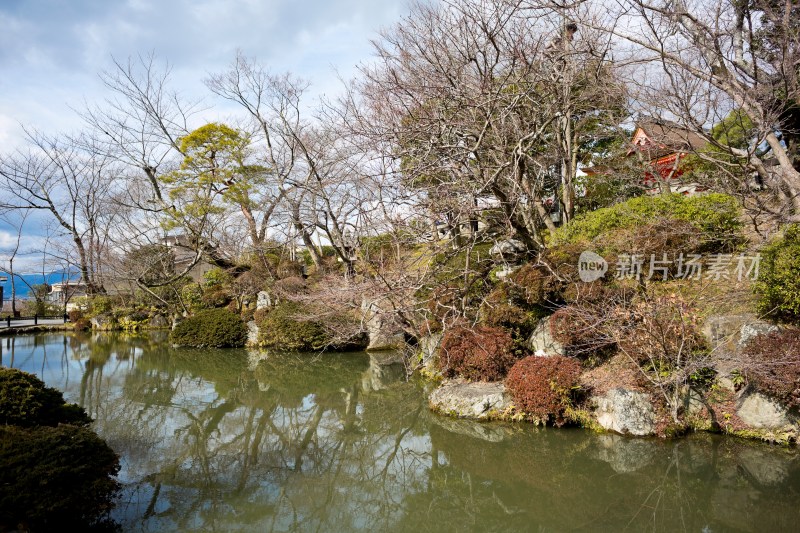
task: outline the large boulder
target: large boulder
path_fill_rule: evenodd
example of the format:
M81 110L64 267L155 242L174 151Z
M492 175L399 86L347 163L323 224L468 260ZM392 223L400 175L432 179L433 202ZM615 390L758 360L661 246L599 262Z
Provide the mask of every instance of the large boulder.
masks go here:
M527 346L535 356L566 355L566 348L552 337L550 325L551 317L544 317L537 325L527 342Z
M496 257L516 256L516 255L524 253L526 250L525 244L520 241L515 239L507 239L496 242L492 247L489 252L491 256Z
M656 417L650 396L646 393L620 388L610 390L604 394L593 398L593 402L596 406L595 415L600 426L607 430L623 434L638 436L652 435L655 431Z
M149 327L152 329L166 329L170 328L170 322L165 316L161 315L156 315L149 319Z
M269 293L265 291L260 291L257 295L257 299L256 308L257 310L266 309L272 306L272 300Z
M737 403L737 415L744 423L753 428L775 430L783 430L790 429L794 422L793 418L787 409L776 401L759 392L753 391L749 391L742 395Z
M362 313L366 320L367 329L369 338L369 343L366 349L368 351L398 350L405 346L405 336L403 330L396 321L393 313L384 309L376 302L370 301L365 298L362 302Z
M93 330L107 331L115 329L117 325L116 319L110 314L102 314L91 318L90 320Z
M759 319L753 314L739 314L737 315L713 315L707 318L703 327L703 333L709 343L709 347L719 362L717 370L721 372L732 370L726 367L731 365L728 361L734 360L734 356L739 355L749 340L758 335L779 329L774 325Z
M500 382L489 383L485 382L470 382L460 379L445 381L441 386L434 390L429 399L430 408L436 412L452 416L477 420L487 420L499 418L502 412L507 411L511 405L510 398L506 392L505 385Z
M418 345L420 352L420 356L422 368L429 374L434 375L439 372L437 362L438 354L444 334L440 332L424 336L420 339Z

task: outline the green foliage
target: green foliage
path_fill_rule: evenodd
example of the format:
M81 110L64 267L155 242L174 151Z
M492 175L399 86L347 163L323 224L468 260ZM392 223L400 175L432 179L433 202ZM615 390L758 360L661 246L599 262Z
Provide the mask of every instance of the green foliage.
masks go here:
M205 288L220 288L230 284L233 279L230 273L218 267L215 267L203 274Z
M746 148L757 134L757 129L747 114L740 109L737 109L730 112L728 116L718 123L713 126L710 132L711 136L721 144L730 147L742 149Z
M573 405L573 400L578 389L578 381L581 371L581 365L579 361L570 357L558 356L541 357L529 356L515 363L509 371L506 386L510 393L517 408L535 420L544 423L551 421L560 426L565 422L565 411Z
M181 346L196 347L212 347L216 348L231 347L243 347L247 338L247 330L246 326L239 316L226 309L212 309L210 310L202 311L180 323L170 334L170 341L174 344Z
M66 404L61 392L47 386L35 376L15 369L0 368L0 531L22 522L39 531L56 530L82 531L99 524L112 505L120 485L112 478L119 470L118 458L114 451L88 427L92 420L82 408L74 404Z
M69 425L29 428L0 425L0 528L26 522L34 531L73 531L102 530L99 526L104 525L106 530L112 530L111 524L102 519L113 505L120 484L112 477L119 471L119 461L114 451L89 428Z
M258 185L263 185L266 173L263 167L246 163L250 138L246 133L220 123L208 123L180 139L180 147L184 157L179 169L162 177L163 184L170 186L169 195L177 204L166 214L171 218L164 224L167 229L187 224L192 225L208 216L224 212L224 207L217 201L252 208L250 194Z
M579 243L592 243L601 236L623 229L635 228L649 224L658 219L670 219L689 223L701 233L702 251L730 251L736 248L742 241L741 231L742 223L740 219L741 209L737 200L731 196L716 193L688 197L678 194L637 197L622 203L578 216L573 221L555 231L550 240L552 244Z
M62 393L55 389L48 387L34 375L14 369L0 368L0 424L15 425L25 427L40 425L53 426L61 424L85 425L90 423L91 419L82 408L73 404L66 404Z
M758 280L753 286L758 298L758 309L760 313L769 315L793 322L800 320L800 225L793 224L785 228L783 237L775 240L765 247L761 253L762 258Z
M180 289L180 294L184 305L192 312L197 312L204 309L208 309L203 299L203 291L201 286L196 283L188 283Z
M311 320L303 319L302 315L308 311L302 304L290 301L283 301L265 313L257 313L256 318L259 329L259 346L272 349L292 351L318 351L324 349L331 343L332 338L322 323Z

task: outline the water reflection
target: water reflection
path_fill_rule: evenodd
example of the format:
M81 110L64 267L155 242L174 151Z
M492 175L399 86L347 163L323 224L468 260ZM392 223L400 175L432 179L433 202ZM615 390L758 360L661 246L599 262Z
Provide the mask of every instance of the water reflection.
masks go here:
M239 351L173 350L158 336L126 336L99 334L16 337L2 341L2 364L34 372L84 406L96 420L97 431L123 456L121 478L126 488L115 515L126 531L495 531L628 530L749 531L793 529L799 517L800 473L796 451L703 434L674 443L595 434L580 430L556 430L497 424L476 424L432 415L419 385L405 382L403 366L391 354L276 355Z

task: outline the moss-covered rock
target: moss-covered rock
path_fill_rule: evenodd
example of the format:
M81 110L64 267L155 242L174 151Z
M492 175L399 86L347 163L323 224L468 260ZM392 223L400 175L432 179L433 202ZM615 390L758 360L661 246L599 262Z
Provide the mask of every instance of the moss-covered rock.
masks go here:
M259 329L258 342L259 347L290 351L316 351L321 350L329 346L333 339L322 323L312 320L304 319L302 314L306 311L302 305L297 302L285 301L265 312L259 311L255 318Z
M244 347L247 337L247 327L239 316L226 309L212 309L210 310L202 311L178 324L170 334L170 340L174 345L192 347L211 347L215 348L232 347Z

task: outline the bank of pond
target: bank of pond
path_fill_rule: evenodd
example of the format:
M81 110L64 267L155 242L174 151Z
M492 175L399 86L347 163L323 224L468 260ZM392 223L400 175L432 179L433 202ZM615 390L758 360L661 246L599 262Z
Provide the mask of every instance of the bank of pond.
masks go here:
M252 351L172 348L161 332L138 335L108 333L24 335L2 339L1 366L33 373L86 411L95 420L91 427L120 456L116 504L101 527L129 531L453 531L606 530L773 531L794 529L800 518L800 457L795 449L700 432L678 440L627 437L572 428L539 427L522 423L482 423L450 418L429 411L430 384L407 380L403 362L390 356L363 353L283 354Z

